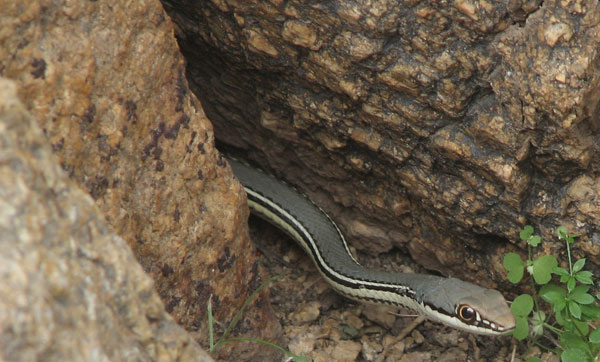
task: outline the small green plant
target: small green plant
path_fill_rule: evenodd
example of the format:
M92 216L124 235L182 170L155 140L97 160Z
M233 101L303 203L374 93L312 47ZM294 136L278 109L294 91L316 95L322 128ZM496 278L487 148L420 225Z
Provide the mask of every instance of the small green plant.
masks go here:
M242 306L228 326L218 341L214 344L214 335L212 305L212 294L209 298L207 305L208 324L209 332L209 352L212 353L220 346L229 343L237 341L250 341L260 343L274 348L279 350L289 357L290 357L296 362L307 362L307 359L303 356L298 356L283 348L282 347L267 341L251 337L237 337L227 338L228 335L235 326L248 306L258 295L264 288L276 280L279 276L275 276L263 283L247 298Z
M559 266L557 258L552 255L544 255L532 260L532 249L541 243L540 235L534 235L534 228L527 224L520 233L520 238L528 244L528 258L524 262L517 253L508 253L504 259L504 266L508 271L508 280L516 285L523 279L526 269L531 283L531 294L522 294L513 301L511 309L516 321L516 327L512 335L520 341L530 337L530 343L537 345L543 349L552 351L560 357L562 362L573 362L596 361L600 355L600 328L592 327L592 322L600 321L600 309L597 305L597 298L600 299L600 293L595 297L588 293L593 282L591 272L583 270L586 260L584 257L572 263L571 247L578 235L572 234L563 226L557 229L558 238L565 241L567 252L568 270ZM542 361L533 356L527 362ZM541 301L547 302L548 307L542 308ZM552 282L554 274L559 283Z

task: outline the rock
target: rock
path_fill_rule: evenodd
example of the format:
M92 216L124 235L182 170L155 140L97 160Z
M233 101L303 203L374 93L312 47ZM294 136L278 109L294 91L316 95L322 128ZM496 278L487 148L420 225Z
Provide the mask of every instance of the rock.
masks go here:
M456 346L459 340L459 332L456 330L452 330L447 333L438 332L433 334L433 338L436 342L438 344L444 347Z
M560 361L559 357L555 354L550 352L543 353L541 357L542 361L554 362L558 362Z
M361 343L353 341L346 340L344 341L340 341L335 347L331 355L334 361L355 361L362 349Z
M464 351L468 351L469 349L469 347L468 342L461 338L460 340L459 338L459 343L457 344L458 348Z
M542 354L542 353L541 349L537 346L532 346L532 348L528 349L524 355L521 357L526 360L533 357L538 358L540 358Z
M417 352L410 352L403 355L399 362L424 362L433 361L432 357L430 352L419 352L415 351Z
M416 345L418 345L422 344L425 340L424 336L417 330L413 330L411 334L412 338L413 338Z
M319 317L320 313L320 303L316 301L313 301L301 307L301 309L295 312L290 315L290 319L297 323L306 323L314 321Z
M343 318L345 323L357 330L359 330L363 328L364 324L363 320L359 318L356 314L352 314L353 310L352 312L348 312L343 314Z
M450 348L440 355L436 360L436 361L441 362L461 362L469 360L467 354L463 351L457 348Z
M430 269L491 286L502 286L505 273L501 261L509 242L524 248L518 236L521 226L530 222L550 241L557 224L572 223L591 262L600 265L598 205L589 214L586 199L573 199L564 192L575 179L587 175L595 187L600 158L597 149L600 88L598 49L600 41L600 4L592 0L574 2L546 1L487 2L483 7L464 0L449 5L433 2L414 2L401 7L393 0L338 2L333 6L295 1L270 1L194 2L187 0L163 0L164 5L176 24L182 53L187 57L189 79L215 126L217 138L306 192L338 222L351 244L374 255L396 246L407 247L416 261Z
M309 332L310 333L304 333L298 336L289 342L288 347L291 352L297 355L306 355L314 350L316 338L313 334Z
M390 330L394 325L396 321L396 316L393 309L390 306L369 304L364 307L362 313L367 319L384 327Z
M70 360L93 361L124 360L153 361L212 361L190 335L167 314L151 279L146 275L123 239L113 232L92 198L67 177L61 168L40 128L17 98L17 85L13 82L0 77L0 284L0 355L2 360L17 361L61 361Z
M396 341L395 340L393 344L389 344L386 348L386 343L384 339L384 351L386 355L386 357L385 361L399 361L400 359L404 354L404 352L407 348L406 344L402 340L400 341Z
M404 351L404 347L400 348L399 349L400 344L404 344L402 340L398 341L396 337L391 335L392 334L385 334L382 342L383 344L384 350L395 349L393 348Z
M173 35L173 24L157 0L145 0L128 3L107 1L38 0L22 2L0 0L0 74L15 80L24 105L39 122L62 167L77 184L91 195L114 231L126 241L145 270L151 276L168 312L185 328L195 333L198 340L207 343L206 307L211 294L216 318L222 326L230 322L250 293L261 283L246 225L248 213L245 196L226 163L214 148L214 134L200 103L189 90L185 76L184 63ZM281 330L263 293L247 310L235 333L276 341ZM220 359L272 359L278 353L257 344L236 343L224 346Z
M374 361L383 351L382 345L376 342L370 340L364 335L361 339L362 351L361 356L367 361Z

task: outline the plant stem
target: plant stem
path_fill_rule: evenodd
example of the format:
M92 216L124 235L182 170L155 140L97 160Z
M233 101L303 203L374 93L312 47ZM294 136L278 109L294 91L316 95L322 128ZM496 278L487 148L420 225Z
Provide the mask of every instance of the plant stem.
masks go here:
M537 292L534 279L533 280L533 275L530 274L529 277L531 284L532 291L535 308L536 312L540 310L538 303L538 299ZM532 254L531 250L532 246L528 244L528 256L527 267L531 261L531 254Z
M570 248L568 240L568 235L565 239L568 255L569 269L571 277L572 275L573 277L572 263L571 259L571 255Z
M539 348L544 350L548 352L552 352L553 350L550 348L537 341L533 343L535 344L534 345L538 346ZM553 341L552 342L557 346L559 345Z
M212 309L212 294L211 294L208 301L207 308L208 321L209 335L209 352L211 353L213 352L215 347L214 344L213 326Z
M544 323L544 327L551 330L552 331L558 335L561 335L563 331L547 323Z

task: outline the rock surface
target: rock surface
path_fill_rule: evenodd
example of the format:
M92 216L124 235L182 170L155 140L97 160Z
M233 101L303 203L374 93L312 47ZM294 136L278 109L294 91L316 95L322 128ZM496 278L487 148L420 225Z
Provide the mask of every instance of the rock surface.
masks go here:
M15 83L0 77L0 359L7 361L105 361L127 360L148 361L213 361L192 337L167 314L150 278L146 275L123 240L111 230L91 197L75 185L64 173L39 127L18 100Z
M196 332L198 341L207 344L206 306L210 296L219 326L227 325L260 280L246 226L247 212L245 196L226 163L215 150L213 131L198 100L189 90L185 77L184 64L173 34L173 25L157 0L126 2L110 0L88 1L63 0L59 1L42 0L28 1L0 0L0 74L17 82L19 96L28 111L38 120L62 167L77 184L91 195L111 226L129 245L144 269L151 276L168 312L189 331ZM259 299L248 311L234 333L275 340L280 328L268 304ZM254 344L231 344L224 348L221 357L227 358L232 347L247 358L269 359L271 350Z
M546 249L563 248L562 243L552 242L555 228L562 223L582 236L576 254L587 253L588 260L600 265L600 191L598 137L600 86L600 8L597 1L518 1L441 3L386 0L331 1L307 3L303 1L162 0L177 26L181 49L187 59L189 77L216 129L217 137L306 192L337 221L353 245L374 254L388 250L394 246L406 247L420 264L462 278L501 288L505 273L501 260L507 250L523 248L517 234L522 226L531 222L548 241Z

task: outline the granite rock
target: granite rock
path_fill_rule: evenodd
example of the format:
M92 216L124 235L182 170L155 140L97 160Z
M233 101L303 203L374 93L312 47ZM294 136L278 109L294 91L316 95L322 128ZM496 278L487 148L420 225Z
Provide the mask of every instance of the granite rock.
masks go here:
M189 90L185 75L184 62L174 37L173 24L157 0L126 2L110 0L88 1L63 0L59 1L41 0L22 2L0 0L0 75L16 81L19 96L27 110L37 119L61 166L77 184L91 195L113 230L125 240L144 269L152 278L168 312L184 327L206 346L207 340L206 306L211 294L216 318L220 326L230 321L260 280L246 224L248 214L245 195L225 161L215 149L213 131L198 100ZM268 304L261 297L249 310L234 332L275 341L281 330ZM249 344L231 344L223 349L221 357L226 358L234 349L249 359L272 356L265 349Z
M10 361L103 361L126 360L151 361L213 361L191 336L166 313L152 281L137 262L124 240L113 232L91 197L68 178L61 168L40 128L17 98L15 83L0 77L0 283L0 359Z
M600 221L598 217L598 143L600 8L595 0L558 1L432 2L372 0L309 2L300 1L162 0L177 26L179 43L188 62L188 78L215 127L217 138L306 192L338 222L353 246L371 253L381 253L395 246L407 249L420 264L443 273L501 288L505 273L501 259L508 250L525 250L517 234L526 223L533 224L547 241L547 250L563 247L554 237L554 228L563 223L582 236L575 253L587 252L588 260L600 266Z

